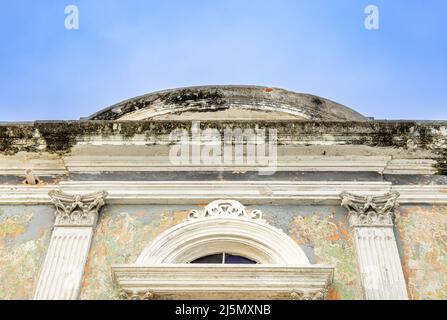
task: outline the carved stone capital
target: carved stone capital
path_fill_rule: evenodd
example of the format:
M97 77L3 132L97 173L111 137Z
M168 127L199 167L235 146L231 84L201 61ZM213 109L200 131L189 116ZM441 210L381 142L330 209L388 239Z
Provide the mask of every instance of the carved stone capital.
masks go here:
M125 300L153 300L154 296L153 292L149 291L140 291L134 290L136 291L125 290L121 290L119 296L120 299Z
M216 200L207 205L203 211L193 210L190 213L188 219L191 220L204 218L209 217L237 217L257 220L259 221L263 221L262 216L262 212L258 210L254 210L250 212L246 210L245 206L243 206L240 202L233 200Z
M396 192L388 193L382 196L360 196L346 192L342 192L341 197L342 201L341 205L347 209L349 214L349 220L351 227L393 227L396 218L398 214L398 206L399 208L398 199L400 194Z
M52 202L56 207L56 217L55 226L95 226L97 221L98 216L100 209L104 206L107 195L107 192L103 191L86 195L71 195L63 193L62 191L55 190L48 192Z
M324 300L327 298L328 290L326 287L325 289L316 291L302 291L296 290L292 291L290 296L292 301L293 300Z

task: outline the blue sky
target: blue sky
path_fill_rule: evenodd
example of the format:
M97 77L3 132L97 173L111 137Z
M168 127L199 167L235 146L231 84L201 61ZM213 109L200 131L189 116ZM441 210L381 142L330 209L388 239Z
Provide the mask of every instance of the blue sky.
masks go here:
M166 0L162 1L134 0L16 0L0 2L0 121L78 119L124 99L162 89L205 84L252 84L278 87L322 96L349 106L366 115L381 119L447 119L447 1L443 0L301 0L255 0ZM65 6L75 4L80 9L80 30L65 30ZM377 5L380 11L380 30L366 30L364 8L370 4Z

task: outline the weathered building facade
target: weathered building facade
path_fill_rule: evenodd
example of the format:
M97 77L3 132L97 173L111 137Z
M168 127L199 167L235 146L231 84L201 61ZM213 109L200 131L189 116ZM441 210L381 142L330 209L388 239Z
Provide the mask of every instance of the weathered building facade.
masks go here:
M125 101L78 121L19 123L0 124L0 299L223 299L232 298L277 299L447 299L447 122L425 121L376 121L329 100L274 88L230 86L207 86L163 91Z

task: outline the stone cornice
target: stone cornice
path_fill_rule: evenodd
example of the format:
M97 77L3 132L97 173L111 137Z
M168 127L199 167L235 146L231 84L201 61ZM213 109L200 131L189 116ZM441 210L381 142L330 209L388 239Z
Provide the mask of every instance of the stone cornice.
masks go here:
M345 191L356 194L365 195L379 196L389 192L400 192L399 203L404 204L428 204L447 205L447 186L439 185L393 185L388 182L317 182L283 182L279 181L237 182L210 181L204 182L137 182L127 181L113 182L107 181L95 182L63 182L53 185L39 185L35 186L17 185L0 185L0 204L21 204L25 205L42 204L51 204L51 199L48 195L49 191L57 189L70 194L82 194L105 190L109 194L107 198L109 204L195 204L199 202L208 202L218 199L230 199L241 201L246 205L257 204L317 204L340 205L340 194Z
M252 165L187 165L177 166L170 163L166 156L140 155L123 155L119 153L114 153L109 150L107 155L82 154L65 156L55 155L34 155L0 156L0 174L13 176L22 175L28 168L38 175L52 176L79 173L96 173L100 172L115 173L149 172L182 171L217 171L232 172L236 170L241 171L258 171L260 166ZM397 174L408 175L432 175L437 173L437 161L430 159L400 159L390 155L378 156L364 156L360 155L352 156L320 156L314 155L300 156L280 155L277 160L276 171L297 172L373 172L393 175Z
M251 121L208 121L202 124L202 129L213 128L222 132L229 127L237 127L243 129L261 127L268 129L277 129L278 145L283 146L359 146L398 149L403 152L409 151L415 155L427 151L431 151L430 159L434 160L445 159L447 135L447 122L437 121L428 122L420 121L362 121L358 122L348 121L341 122L337 121L326 122L314 121ZM170 144L170 133L177 128L191 131L192 121L125 121L121 122L109 121L65 121L55 122L46 122L23 123L9 124L0 124L0 154L13 155L24 151L29 152L58 154L59 153L67 154L71 152L82 143L99 146L114 145L142 145L165 146Z
M112 266L113 278L122 293L120 297L124 299L161 299L165 296L176 299L197 299L204 296L208 299L243 298L248 296L252 299L316 300L325 299L327 291L333 280L334 268L327 266L293 266L271 265L209 265L187 264L168 264L143 266L129 265L118 265Z

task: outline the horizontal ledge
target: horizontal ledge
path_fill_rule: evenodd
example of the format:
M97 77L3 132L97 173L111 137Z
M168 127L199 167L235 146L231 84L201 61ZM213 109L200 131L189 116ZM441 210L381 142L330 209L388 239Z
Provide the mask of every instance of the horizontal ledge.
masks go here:
M113 277L120 289L126 292L151 292L155 299L188 299L237 297L244 294L250 294L250 298L257 299L275 298L280 299L291 299L292 292L318 292L327 288L332 283L334 274L334 267L330 266L309 265L305 266L281 265L235 265L185 264L166 265L162 264L149 266L131 265L112 266Z
M232 171L236 170L255 171L266 167L255 163L245 164L237 163L210 165L191 162L178 164L170 163L168 156L123 156L114 154L105 156L95 155L82 155L59 157L53 155L40 158L36 156L31 159L21 156L0 156L0 175L23 175L27 169L32 169L36 175L67 175L71 173L131 172L152 172L175 171ZM405 175L414 174L432 175L437 173L436 160L426 159L394 159L390 156L287 156L279 155L276 164L276 171L311 172L372 172L388 174L401 174Z
M393 185L389 182L333 182L323 181L300 182L280 181L270 182L266 181L242 182L211 181L191 182L137 182L129 181L119 182L115 181L75 182L71 181L52 185L31 186L21 185L0 185L0 204L50 204L49 190L61 190L66 193L77 194L85 194L104 190L110 193L105 202L112 204L193 204L218 199L231 199L243 201L245 205L260 204L340 204L340 193L344 191L364 195L380 195L392 191L398 191L401 195L398 201L402 204L427 203L432 204L447 204L447 186L439 185L416 185L412 186L398 185Z

